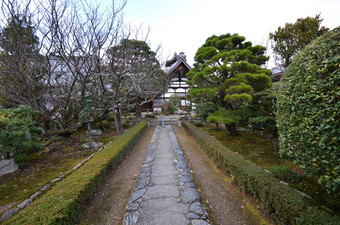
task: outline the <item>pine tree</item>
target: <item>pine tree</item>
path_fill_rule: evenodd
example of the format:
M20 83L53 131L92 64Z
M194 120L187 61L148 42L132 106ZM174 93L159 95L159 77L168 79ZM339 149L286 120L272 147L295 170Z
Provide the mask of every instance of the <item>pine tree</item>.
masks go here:
M187 76L191 87L189 91L189 96L198 106L205 105L208 96L209 102L213 102L219 109L208 117L208 121L218 123L223 123L232 135L238 135L236 125L242 120L246 120L250 116L256 116L255 108L251 106L253 102L253 94L263 91L271 86L271 82L268 76L272 71L260 67L268 60L268 57L264 56L265 48L259 45L253 46L251 42L245 42L245 37L234 34L229 34L209 37L204 44L198 50L195 56L195 61L194 68L188 72Z

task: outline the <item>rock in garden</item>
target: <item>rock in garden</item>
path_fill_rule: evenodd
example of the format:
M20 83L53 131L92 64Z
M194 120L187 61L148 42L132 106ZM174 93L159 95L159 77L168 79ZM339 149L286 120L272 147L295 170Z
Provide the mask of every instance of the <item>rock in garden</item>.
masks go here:
M13 172L17 170L18 170L18 166L15 162L14 159L4 159L6 160L1 160L0 163L0 176Z
M96 148L102 147L104 144L100 142L93 142L93 147ZM89 143L86 143L82 146L86 149L89 149L90 147Z
M136 190L142 189L148 186L150 182L150 177L146 177L141 179L140 179L136 182L135 189Z
M17 207L20 209L22 209L29 205L33 200L31 199L27 199L25 200L18 205Z
M205 210L203 210L203 206L200 204L202 203L196 202L194 203L190 206L189 211L193 212L200 215L204 215L205 214Z
M20 209L16 207L11 209L10 209L5 212L0 219L0 223L1 222L6 219L12 216L18 212L20 211Z
M128 205L126 211L128 212L132 212L137 210L139 206L139 204L137 203L132 203Z
M132 225L137 224L138 219L139 215L139 212L134 212L132 213L128 213L125 215L124 222L123 224L126 225Z
M91 130L90 135L93 136L101 136L102 135L102 131L100 130ZM86 132L87 134L89 133L87 132Z
M184 191L181 192L181 196L182 200L186 203L191 203L197 201L201 200L200 199L200 195L198 191L196 190L198 189L192 188L185 188Z
M33 194L32 194L30 198L33 199L37 197L41 192L42 191L39 191L37 192Z
M203 220L193 220L191 221L192 225L208 225L210 224Z
M188 219L198 219L199 217L197 214L193 213L187 213L186 216Z
M129 203L132 203L138 199L143 196L146 190L147 189L142 189L135 191L131 196L129 200Z

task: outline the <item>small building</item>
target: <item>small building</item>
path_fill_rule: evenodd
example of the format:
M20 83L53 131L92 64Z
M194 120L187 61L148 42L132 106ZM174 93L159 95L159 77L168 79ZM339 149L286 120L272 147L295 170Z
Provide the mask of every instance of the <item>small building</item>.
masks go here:
M169 82L167 91L162 95L158 98L153 100L153 108L156 108L163 104L165 101L169 102L170 96L175 95L179 96L181 100L181 104L180 106L182 110L186 106L190 106L190 102L185 98L189 89L189 85L185 82L188 80L185 75L191 68L186 59L186 55L182 52L178 54L175 53L171 59L166 61L164 70L168 75Z

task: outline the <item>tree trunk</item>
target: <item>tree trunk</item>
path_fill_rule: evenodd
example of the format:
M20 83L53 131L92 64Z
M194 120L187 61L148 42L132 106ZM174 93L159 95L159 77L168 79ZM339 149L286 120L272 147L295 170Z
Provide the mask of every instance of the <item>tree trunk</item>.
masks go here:
M239 136L239 134L236 128L236 123L232 123L230 124L225 124L226 129L227 129L230 134L230 135L235 136Z
M117 117L116 107L114 105L113 109L113 113L114 117L115 125L117 131L117 135L120 136L121 135L121 131Z
M139 118L137 119L141 118L142 110L141 112L141 107L137 102L136 107L136 115L135 113L136 118Z
M100 121L101 126L104 132L106 131L104 124L103 125L102 121Z
M91 128L89 120L87 119L87 133L89 140L89 144L91 152L92 151L94 151L93 138L92 140L91 132Z
M121 115L120 110L117 106L117 120L119 128L120 132L121 130L121 135L124 130L122 124Z

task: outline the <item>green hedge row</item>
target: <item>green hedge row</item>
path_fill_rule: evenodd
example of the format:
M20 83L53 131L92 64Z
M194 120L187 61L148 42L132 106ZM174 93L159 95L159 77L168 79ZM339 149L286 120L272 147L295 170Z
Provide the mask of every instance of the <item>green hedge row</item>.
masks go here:
M116 138L113 142L100 152L93 156L89 161L66 177L64 180L56 184L51 190L47 192L40 198L35 201L26 208L7 220L4 221L3 224L59 224L74 224L77 220L83 208L84 202L92 196L101 182L108 168L112 167L120 163L144 132L147 127L147 123L144 122L137 125L121 136Z
M307 200L293 189L281 183L270 174L247 161L224 146L217 140L215 138L208 135L189 122L183 121L182 123L185 128L194 138L220 168L225 172L232 175L236 184L244 190L252 195L261 206L264 211L273 218L276 224L335 224L333 225L340 224L340 218L336 216L333 216L326 212L320 210L309 204Z

